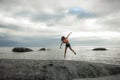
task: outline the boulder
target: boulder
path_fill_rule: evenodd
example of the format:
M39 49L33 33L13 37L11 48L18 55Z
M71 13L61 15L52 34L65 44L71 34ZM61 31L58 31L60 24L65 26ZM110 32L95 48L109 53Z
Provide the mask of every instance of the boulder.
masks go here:
M11 50L14 52L27 52L34 51L32 49L21 47L16 47Z
M47 48L42 48L38 51L45 51L46 49Z
M108 49L104 48L94 48L93 51L106 51Z
M42 48L38 51L44 51L49 50L51 49L43 48Z

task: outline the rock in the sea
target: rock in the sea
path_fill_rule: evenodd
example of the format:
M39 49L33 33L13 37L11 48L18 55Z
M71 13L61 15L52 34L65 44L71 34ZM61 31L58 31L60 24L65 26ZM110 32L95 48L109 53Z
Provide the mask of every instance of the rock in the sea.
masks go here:
M94 48L93 51L106 51L108 49L104 48Z
M42 48L38 51L44 51L49 50L51 49L43 48Z
M45 51L46 49L47 48L42 48L38 51Z
M12 51L15 52L27 52L34 51L32 49L21 47L15 47L17 48L13 48Z

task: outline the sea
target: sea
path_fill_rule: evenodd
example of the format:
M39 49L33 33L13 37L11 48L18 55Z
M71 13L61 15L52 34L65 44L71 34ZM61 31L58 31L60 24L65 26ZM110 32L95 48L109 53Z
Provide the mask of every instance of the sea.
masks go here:
M95 51L91 50L98 47L96 46L72 46L72 47L77 54L78 55L74 55L74 53L68 49L67 48L66 58L64 58L64 47L61 49L57 46L53 47L46 47L51 50L41 51L39 51L41 47L26 47L31 49L34 51L30 52L26 52L22 53L12 52L12 49L15 47L0 47L0 59L25 59L40 60L66 60L79 61L92 62L103 63L107 64L120 65L120 47L104 47L108 50L104 51Z

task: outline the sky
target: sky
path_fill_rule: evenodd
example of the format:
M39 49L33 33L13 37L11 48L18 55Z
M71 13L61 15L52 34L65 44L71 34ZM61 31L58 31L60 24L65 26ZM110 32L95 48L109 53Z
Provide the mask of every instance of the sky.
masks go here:
M59 46L61 36L67 36L68 32L72 32L72 33L69 38L71 45L76 46L119 46L120 44L120 4L120 0L0 0L0 45L1 47L8 46L32 46L36 47L38 46L42 47L51 46Z

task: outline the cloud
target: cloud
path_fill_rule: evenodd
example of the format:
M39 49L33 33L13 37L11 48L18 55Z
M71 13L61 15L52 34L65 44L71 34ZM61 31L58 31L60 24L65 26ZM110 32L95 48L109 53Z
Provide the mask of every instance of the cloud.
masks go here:
M120 15L119 17L120 11L119 13L115 13L107 15L108 16L100 17L98 20L100 21L97 21L97 23L102 25L103 27L104 25L105 30L116 31L120 32L118 31L120 31L120 26L119 28L120 22Z
M120 22L120 18L119 14L120 12L119 7L120 1L118 0L93 0L95 1L87 0L34 0L36 1L30 0L10 0L12 1L6 0L0 0L0 37L0 42L5 44L6 46L5 42L8 43L6 42L13 44L29 42L32 44L36 44L36 46L39 42L42 44L47 44L53 45L54 41L59 39L61 37L60 36L68 34L70 32L74 32L71 36L72 39L75 38L75 42L79 42L79 39L82 39L81 43L82 42L87 45L91 43L92 42L97 42L93 45L100 43L99 44L103 42L103 45L107 45L105 44L110 42L114 45L119 42L120 38L118 37L120 33L120 27L119 29ZM49 43L53 40L52 44Z

